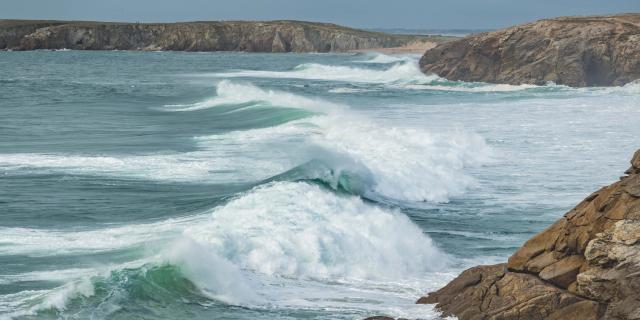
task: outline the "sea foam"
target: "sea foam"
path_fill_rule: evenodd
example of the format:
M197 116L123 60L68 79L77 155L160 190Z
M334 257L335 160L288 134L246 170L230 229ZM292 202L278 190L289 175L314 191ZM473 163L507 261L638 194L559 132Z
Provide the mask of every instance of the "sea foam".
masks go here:
M324 100L308 98L302 96L280 91L262 89L247 83L238 83L227 80L223 80L216 84L216 96L212 98L199 102L191 104L166 105L164 110L169 111L192 111L205 109L228 105L250 104L249 107L264 106L271 106L299 108L319 112L325 112L331 109L339 109L344 107Z
M67 272L58 278L68 281L59 288L17 296L3 303L22 307L22 314L33 314L46 309L66 310L72 300L96 295L96 286L118 286L119 273L147 273L167 263L178 267L182 275L188 279L207 297L229 304L261 308L275 305L282 306L323 307L324 300L338 293L346 298L353 295L352 288L359 288L358 297L367 296L394 300L399 298L388 297L388 290L397 290L411 296L423 289L427 282L412 282L428 273L437 273L449 267L451 258L436 247L429 237L402 213L368 204L358 197L337 195L316 185L304 182L273 182L255 188L239 195L228 203L192 218L178 221L173 219L158 223L131 225L127 227L78 232L68 231L65 237L76 240L54 248L58 251L63 246L67 253L84 251L91 247L103 251L108 245L113 249L150 239L143 234L171 234L162 241L166 244L154 247L147 258L124 264L95 268L93 272L83 269L74 280ZM101 292L92 303L116 303L122 294L103 296ZM112 244L103 234L117 234L130 240ZM103 246L85 245L81 239L103 239ZM368 305L346 299L344 305L350 307ZM41 230L42 234L53 233L47 239L52 240L60 236L53 231ZM51 246L41 242L42 250L51 250ZM311 300L299 299L302 294ZM369 307L380 308L375 304Z
M315 159L325 162L333 171L336 180L340 172L354 173L364 180L373 182L369 189L386 197L411 201L430 201L441 202L448 201L450 197L460 195L475 182L465 171L468 167L480 165L490 160L492 153L483 138L472 133L460 132L432 133L424 129L389 126L326 101L327 107L324 114L289 122L275 127L238 131L217 135L197 137L200 149L217 153L226 143L237 146L234 154L251 154L257 168L272 168L277 164L290 168ZM285 106L294 108L298 105L294 98ZM322 100L316 100L315 109L325 104ZM246 91L255 90L251 85ZM237 90L238 94L244 90Z
M409 55L405 54L401 55L388 55L380 53L373 52L371 53L366 53L365 55L369 59L354 61L360 63L383 64L387 64L401 62L412 61L418 59L420 55Z
M467 168L485 163L490 157L491 151L482 138L472 133L452 131L436 133L420 128L392 126L352 111L346 106L318 99L314 99L275 90L264 90L253 85L222 81L218 88L219 98L210 99L194 108L187 106L185 111L213 108L232 101L243 103L255 101L285 108L297 108L312 111L317 115L271 127L231 132L194 138L198 148L196 151L182 153L120 156L112 155L34 154L0 154L0 170L16 170L57 171L78 174L113 176L152 180L209 183L249 182L263 180L315 159L321 160L332 169L333 179L339 179L341 172L357 175L359 180L372 182L366 188L385 197L401 200L446 202L452 197L461 195L475 182L466 172Z
M285 78L315 80L335 81L376 84L407 83L428 83L439 78L436 75L428 76L421 72L416 61L406 61L404 62L396 63L385 69L360 68L356 67L328 65L314 63L302 64L297 66L291 70L286 71L243 70L231 72L212 74L215 76L229 78L233 77L274 78Z
M209 247L238 266L264 274L271 275L319 278L365 278L376 277L391 278L417 274L426 271L442 270L449 258L437 248L425 234L403 214L386 210L366 204L357 197L338 196L317 186L301 182L275 182L255 189L222 207L213 210L209 221L185 230L184 234L205 247Z
M481 93L521 91L549 87L558 87L553 84L542 86L526 84L519 85L499 84L493 84L477 82L450 81L434 74L426 75L421 71L416 56L390 56L378 54L368 60L358 61L362 63L388 65L383 68L375 68L334 65L328 65L313 63L301 64L290 70L284 71L242 70L211 74L215 77L230 78L280 78L329 81L356 83L375 85L382 85L386 88L441 91Z

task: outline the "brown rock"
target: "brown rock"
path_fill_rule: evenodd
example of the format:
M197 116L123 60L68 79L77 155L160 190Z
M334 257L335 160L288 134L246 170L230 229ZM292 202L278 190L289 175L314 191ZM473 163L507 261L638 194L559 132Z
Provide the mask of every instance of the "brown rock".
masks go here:
M437 307L445 316L454 315L461 319L514 319L640 319L640 197L635 197L636 188L640 188L640 174L634 170L630 175L590 195L551 226L529 240L510 257L507 265L482 266L468 269L443 288L420 299L417 303L437 303ZM640 151L634 155L633 163L637 163Z
M526 266L527 263L534 258L554 247L561 225L557 223L530 239L515 253L508 259L508 268L511 270L520 271L524 271L528 270Z
M570 17L542 20L501 30L469 36L463 39L442 44L426 52L420 61L421 69L426 73L433 73L451 80L474 81L514 84L535 84L542 85L548 82L576 87L593 86L619 86L640 78L640 14L622 14L610 16Z
M631 165L633 165L624 173L631 174L636 173L636 174L640 173L640 150L639 150L637 151L636 151L631 161Z
M442 311L444 316L456 316L461 320L500 319L546 319L554 315L558 320L560 316L580 312L587 315L597 303L582 298L545 282L534 276L526 274L506 271L504 263L497 265L476 267L465 271L457 278L443 288L420 299L417 303L437 303L436 308ZM478 277L482 280L473 284Z
M574 255L572 256L566 257L546 267L539 273L539 277L544 280L566 289L572 283L576 281L576 277L584 263L584 258L581 256Z
M595 320L600 318L600 307L598 303L593 301L584 300L570 305L566 307L556 311L549 315L548 320L566 320L570 319L583 320Z
M545 252L526 262L526 269L535 272L539 272L543 269L552 264L558 261L556 257L554 252Z

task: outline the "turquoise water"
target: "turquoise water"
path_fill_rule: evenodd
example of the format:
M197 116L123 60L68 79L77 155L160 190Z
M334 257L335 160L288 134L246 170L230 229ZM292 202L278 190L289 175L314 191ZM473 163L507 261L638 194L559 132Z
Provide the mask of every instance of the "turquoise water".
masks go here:
M388 56L380 54L282 54L37 51L33 52L0 52L0 319L355 319L380 314L437 320L433 307L412 304L420 295L440 287L467 266L504 261L523 241L552 222L592 191L615 180L628 166L628 159L639 145L640 85L611 88L574 89L550 84L542 87L453 82L419 73L416 56Z

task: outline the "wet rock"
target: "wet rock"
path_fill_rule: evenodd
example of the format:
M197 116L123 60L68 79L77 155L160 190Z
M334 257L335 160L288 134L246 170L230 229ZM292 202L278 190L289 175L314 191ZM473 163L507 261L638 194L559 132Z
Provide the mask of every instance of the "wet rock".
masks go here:
M619 86L640 78L640 14L622 14L610 16L570 17L542 20L501 30L469 36L463 39L442 44L426 52L420 61L421 69L426 73L433 73L451 80L474 81L513 84L533 84L542 85L548 82L576 87L593 86Z

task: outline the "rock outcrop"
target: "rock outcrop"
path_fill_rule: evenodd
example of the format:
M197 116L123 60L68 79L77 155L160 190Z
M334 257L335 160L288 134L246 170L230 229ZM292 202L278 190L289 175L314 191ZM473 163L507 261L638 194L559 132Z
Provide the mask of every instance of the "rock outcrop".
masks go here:
M417 42L436 42L446 40L446 38L434 36L395 35L361 30L343 27L332 24L290 21L250 22L246 21L198 22L158 24L46 21L12 20L0 20L0 50L68 49L83 50L112 50L227 51L270 52L337 52L362 49L398 47Z
M576 87L593 86L616 86L640 79L640 14L620 14L622 15L587 17L565 17L538 21L501 30L473 35L454 41L442 44L426 52L420 61L421 69L426 73L433 73L451 80L474 81L511 84L535 84L542 85L549 82Z
M551 226L529 240L509 258L507 264L475 267L467 270L443 288L420 299L417 303L437 303L436 307L446 315L456 315L460 320L501 319L507 320L544 319L640 319L640 150L637 150L631 162L632 166L620 180L593 193Z

